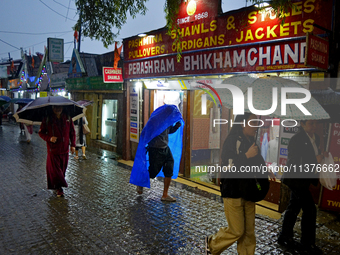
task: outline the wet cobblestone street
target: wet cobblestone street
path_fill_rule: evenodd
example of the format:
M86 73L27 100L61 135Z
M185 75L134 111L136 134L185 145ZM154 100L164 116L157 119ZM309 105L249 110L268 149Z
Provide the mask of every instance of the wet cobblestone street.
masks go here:
M157 179L151 182L152 189L144 189L144 195L138 196L134 185L129 184L130 170L114 161L87 150L88 160L75 160L71 155L66 176L69 187L64 189L65 198L58 198L47 188L45 168L46 160L46 144L34 131L31 143L27 144L17 125L4 122L0 129L0 255L15 254L21 255L34 254L120 254L204 254L204 237L215 232L222 226L227 226L220 197L203 192L198 192L193 188L173 182L169 192L178 199L176 203L165 203L160 201L163 189L163 183ZM255 254L298 254L293 251L285 250L277 245L276 241L282 220L275 220L258 214L256 220L257 249ZM317 244L327 254L340 254L340 238L337 232L328 228L325 224L318 224ZM236 243L222 254L236 254ZM39 127L33 127L36 132Z

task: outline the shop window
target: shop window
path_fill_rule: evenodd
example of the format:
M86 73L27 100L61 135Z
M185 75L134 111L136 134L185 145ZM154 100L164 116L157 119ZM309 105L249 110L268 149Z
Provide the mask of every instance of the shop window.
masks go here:
M104 141L111 143L115 145L117 144L117 128L118 108L118 100L103 100L102 111L102 126L101 139Z

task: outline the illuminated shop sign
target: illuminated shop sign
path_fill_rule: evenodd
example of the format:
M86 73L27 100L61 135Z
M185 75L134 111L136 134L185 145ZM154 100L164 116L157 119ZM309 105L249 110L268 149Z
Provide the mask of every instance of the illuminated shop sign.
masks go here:
M306 0L294 3L294 7L290 11L286 13L285 23L281 25L281 20L277 19L269 8L263 10L259 10L253 7L227 13L217 16L217 1L200 1L190 1L186 3L182 2L180 9L180 14L177 20L179 27L178 31L173 30L169 36L166 29L164 29L143 38L133 38L124 40L124 56L127 61L159 56L176 53L179 45L184 52L237 45L244 45L248 44L301 37L305 37L306 33L323 34L325 32L313 26L314 23L327 29L331 30L332 4L332 0ZM195 14L189 15L191 12L186 9L191 5L195 5L191 2L196 2ZM174 43L178 33L182 36L180 45Z

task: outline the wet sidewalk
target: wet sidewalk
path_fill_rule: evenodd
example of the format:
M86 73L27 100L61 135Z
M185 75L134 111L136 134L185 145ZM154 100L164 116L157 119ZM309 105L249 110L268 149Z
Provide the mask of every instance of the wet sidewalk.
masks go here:
M143 196L137 196L134 185L129 184L130 169L111 159L111 154L103 155L101 151L88 150L87 154L88 160L75 160L71 156L67 173L67 180L69 187L65 189L65 198L58 198L46 189L46 175L45 171L46 155L46 146L44 141L34 132L31 143L27 144L18 126L4 122L0 129L0 255L15 254L21 255L30 254L120 254L204 254L204 237L217 231L222 226L227 226L220 197L182 184L173 182L169 192L177 198L177 203L165 203L160 201L164 184L157 180L152 181L152 189L145 189ZM298 254L277 245L276 241L282 220L275 220L262 215L256 215L257 254ZM327 213L319 212L317 235L317 245L321 247L326 254L340 254L340 236L334 227L340 224L334 217L330 222ZM222 254L236 254L236 243Z

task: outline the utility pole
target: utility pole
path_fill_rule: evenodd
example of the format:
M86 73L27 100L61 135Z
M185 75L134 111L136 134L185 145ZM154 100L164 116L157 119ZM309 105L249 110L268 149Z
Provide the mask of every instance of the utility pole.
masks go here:
M80 24L79 31L78 46L78 51L80 54L80 47L81 37L81 33L82 27L81 29L82 25L82 7L80 10L80 23L79 21Z

